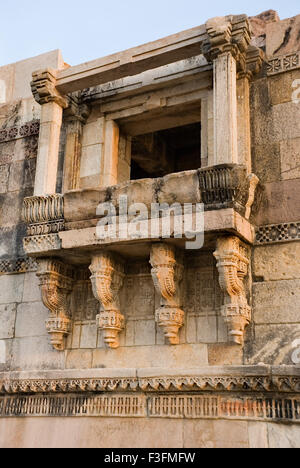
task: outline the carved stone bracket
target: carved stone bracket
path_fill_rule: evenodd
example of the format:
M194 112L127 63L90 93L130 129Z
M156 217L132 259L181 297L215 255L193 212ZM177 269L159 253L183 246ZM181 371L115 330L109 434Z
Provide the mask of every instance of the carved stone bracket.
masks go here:
M74 273L72 267L68 266L57 260L49 259L39 259L37 275L39 277L43 303L50 311L50 316L46 323L47 330L51 337L51 343L56 350L61 351L65 349L65 337L71 332L71 319L69 313L69 295L72 290Z
M230 52L237 61L239 74L239 78L243 74L248 76L249 80L254 75L260 71L263 61L264 54L262 50L250 44L251 40L250 24L246 15L230 16L213 18L207 21L206 26L208 38L203 44L202 49L203 53L209 62L212 61L221 54Z
M119 292L123 284L124 276L124 266L120 260L112 254L108 252L101 252L93 258L90 270L92 274L91 278L94 296L101 304L101 308L100 313L97 318L99 328L103 331L104 337L104 341L108 347L115 349L119 347L119 333L124 329L125 323L125 317L120 313Z
M151 272L155 287L158 292L161 296L160 308L156 310L156 320L163 330L166 338L171 345L179 344L179 329L184 325L184 312L181 308L181 292L180 285L183 275L183 265L178 262L178 255L176 256L176 252L174 247L164 243L160 243L152 245L151 252L150 261L152 268Z
M251 309L247 301L244 279L248 272L249 259L247 247L236 237L231 237L220 237L217 241L217 249L214 255L217 260L217 266L219 273L219 281L221 288L225 294L225 302L222 308L222 314L227 325L230 341L242 345L244 341L244 334L246 326L251 322Z
M47 103L54 102L63 108L68 108L68 100L59 93L56 88L56 77L57 71L53 69L47 68L46 70L38 71L33 73L33 80L31 83L31 88L35 99L38 103L42 105Z

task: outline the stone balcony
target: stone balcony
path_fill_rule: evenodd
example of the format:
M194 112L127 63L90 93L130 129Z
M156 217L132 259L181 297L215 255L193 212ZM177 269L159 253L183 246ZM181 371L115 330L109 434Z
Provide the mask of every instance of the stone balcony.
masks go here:
M156 320L163 330L168 343L174 345L179 343L179 329L184 325L184 312L182 308L182 282L185 267L188 263L187 241L199 234L204 234L200 248L216 258L220 285L225 297L222 313L228 326L230 340L242 345L245 327L251 321L251 311L247 299L248 285L243 281L247 275L250 258L250 247L254 239L254 229L250 221L258 180L254 174L247 175L247 168L240 165L225 164L214 167L171 174L159 179L143 179L101 189L72 190L64 194L31 197L24 200L24 218L28 225L28 231L23 243L26 253L38 261L38 271L44 304L48 307L51 313L46 325L54 348L64 350L64 339L71 331L71 320L68 298L77 282L92 282L94 296L101 304L100 313L97 317L98 326L104 332L104 341L109 348L119 347L118 335L125 327L125 318L120 310L120 294L129 266L137 260L152 266L151 273L155 288L161 296L160 306L156 311ZM138 222L145 227L132 235L130 228L137 213L128 211L125 221L119 205L120 197L126 200L126 209L136 202L137 212L142 204L147 214ZM187 222L182 213L168 211L175 203L178 208L188 203L191 208L188 215L194 229L180 237L175 230L176 220ZM103 238L98 236L97 224L105 217L116 229L107 233ZM148 213L153 204L163 209L159 218L148 218ZM170 213L171 236L166 236L163 225L164 218ZM205 211L200 224L196 225L197 206ZM157 229L153 236L151 229L154 220Z
M174 203L182 204L203 204L204 216L205 246L211 245L211 240L216 238L216 233L233 234L251 245L254 239L254 230L250 221L258 180L254 174L247 175L246 166L225 164L208 168L171 174L162 178L137 180L110 187L96 189L74 190L65 193L42 197L29 197L24 200L24 219L28 225L27 236L24 240L24 247L27 254L36 257L52 256L64 258L71 264L88 265L94 250L104 247L116 251L125 256L134 257L138 245L143 247L146 255L146 246L158 241L162 239L162 231L157 237L141 235L135 239L120 235L98 239L96 235L96 227L101 217L97 213L97 209L100 204L111 203L116 209L114 216L119 219L119 198L126 195L128 207L135 203L143 203L149 211L149 217L151 222L151 204L168 204L171 208ZM177 239L171 231L171 238L167 241L183 247L187 238ZM128 220L129 224L134 217L129 214Z

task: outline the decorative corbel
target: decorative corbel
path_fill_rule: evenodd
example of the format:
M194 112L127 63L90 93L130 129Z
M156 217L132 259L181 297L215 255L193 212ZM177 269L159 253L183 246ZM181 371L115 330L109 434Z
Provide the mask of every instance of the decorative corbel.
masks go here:
M156 289L161 296L160 308L156 310L156 322L161 326L170 345L175 345L179 344L179 329L184 325L184 312L182 309L180 283L183 277L183 266L176 257L176 251L174 247L165 243L152 244L150 259L152 277Z
M57 70L50 68L45 69L47 70L40 70L32 74L33 79L31 83L31 87L33 95L35 99L39 104L43 105L49 103L54 102L63 108L68 108L68 100L57 91L56 86L57 74Z
M61 351L65 349L65 338L71 331L71 320L69 312L69 296L73 287L73 268L57 260L49 259L39 259L37 275L39 277L43 303L50 311L50 316L46 323L47 330L51 337L51 343L56 350Z
M120 311L119 292L123 284L124 276L124 266L119 258L108 252L102 252L93 257L90 269L92 274L91 279L94 295L101 304L101 308L97 320L99 329L103 330L104 341L108 347L115 349L119 347L119 333L124 329L125 323L125 319Z
M243 346L245 329L251 320L251 309L247 301L244 280L248 272L249 259L247 247L235 236L230 237L220 237L217 241L217 249L214 255L217 260L217 266L219 273L219 281L221 288L225 294L225 300L222 309L222 314L227 325L230 341Z

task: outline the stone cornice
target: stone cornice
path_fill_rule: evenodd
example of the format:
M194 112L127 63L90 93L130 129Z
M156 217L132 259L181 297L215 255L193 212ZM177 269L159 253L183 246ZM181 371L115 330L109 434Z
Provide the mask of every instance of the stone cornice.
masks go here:
M71 371L22 372L0 373L0 394L64 393L99 392L120 392L124 391L135 392L166 392L170 391L181 392L240 392L245 393L258 392L262 393L269 392L300 393L300 368L287 366L278 367L260 366L240 367L216 367L197 369L173 371L155 368L146 370L126 369L83 370Z

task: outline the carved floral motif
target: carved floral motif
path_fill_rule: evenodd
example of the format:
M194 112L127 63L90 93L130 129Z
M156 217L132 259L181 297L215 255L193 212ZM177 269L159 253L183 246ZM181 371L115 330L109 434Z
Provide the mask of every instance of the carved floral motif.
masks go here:
M219 273L219 281L221 288L225 294L225 303L221 310L228 328L229 337L232 342L242 345L244 340L244 333L246 326L251 322L251 309L247 302L244 280L248 272L249 260L247 254L247 249L236 236L230 237L220 237L217 241L217 251L213 254L217 260L217 266Z
M158 292L161 296L161 303L160 308L156 310L156 322L163 328L165 336L171 345L179 344L179 329L184 325L184 313L182 309L181 299L181 289L179 285L182 280L183 274L183 265L177 261L175 248L167 244L161 243L152 245L151 252L150 261L152 268L151 272L155 287Z
M116 259L110 252L102 252L93 258L90 270L92 274L91 278L94 295L101 304L101 308L100 313L97 318L99 328L103 330L104 340L107 346L114 349L119 347L119 333L124 329L125 319L120 310L119 292L123 284L124 274L124 267L120 260Z

